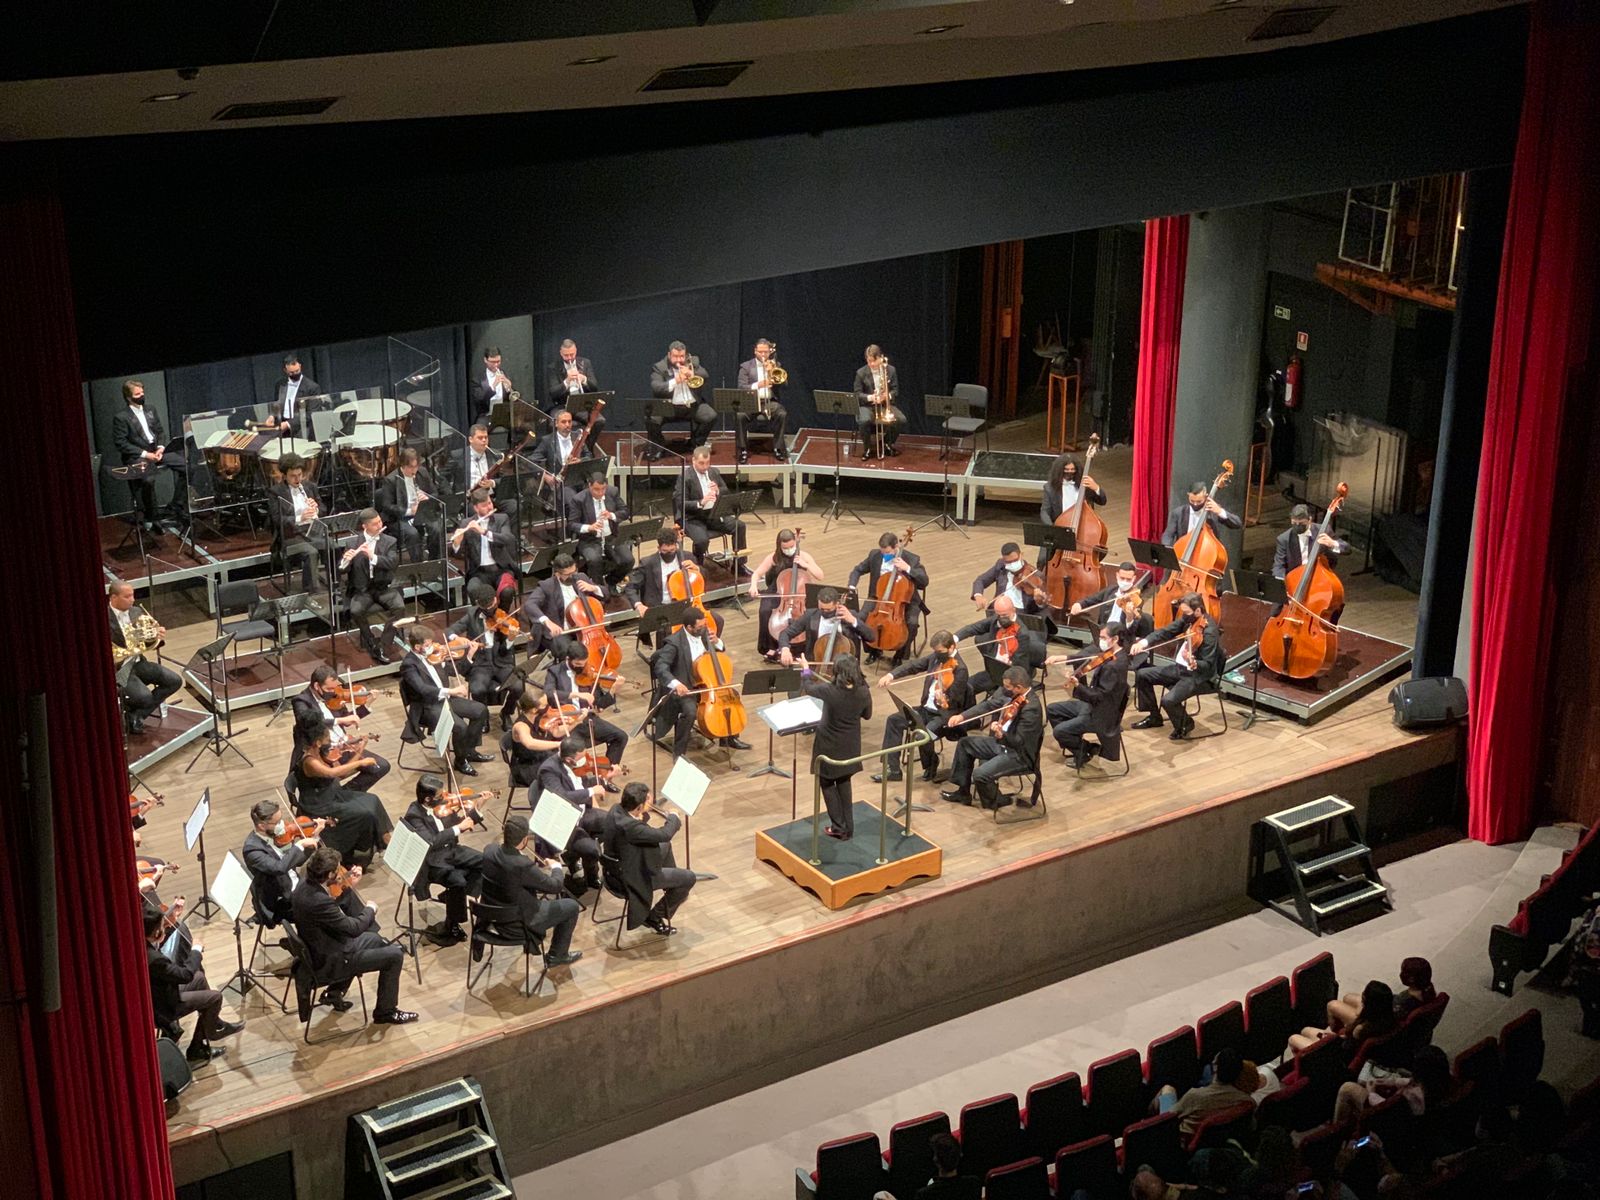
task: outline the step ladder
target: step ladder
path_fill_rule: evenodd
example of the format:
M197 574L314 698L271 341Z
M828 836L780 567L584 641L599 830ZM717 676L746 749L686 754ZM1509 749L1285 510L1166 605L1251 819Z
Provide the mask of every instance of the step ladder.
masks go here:
M1375 903L1392 909L1390 894L1372 862L1370 848L1363 842L1353 806L1340 797L1331 795L1264 817L1252 826L1248 894L1320 936L1325 920ZM1269 855L1276 858L1276 866L1269 866Z
M481 1086L473 1077L463 1077L352 1116L347 1135L345 1196L386 1200L515 1200L511 1180L488 1113Z

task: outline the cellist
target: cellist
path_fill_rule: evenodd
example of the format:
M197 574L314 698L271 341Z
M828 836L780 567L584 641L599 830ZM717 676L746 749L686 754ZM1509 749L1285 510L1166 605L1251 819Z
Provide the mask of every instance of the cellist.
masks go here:
M788 667L796 658L793 643L803 638L800 655L813 664L823 658L818 649L833 642L839 650L859 653L861 646L871 644L872 632L861 619L844 604L838 590L832 587L824 587L817 594L818 607L807 611L788 625L780 635L779 662Z
M1243 529L1242 521L1238 515L1229 512L1210 496L1210 485L1203 481L1195 481L1188 490L1186 502L1173 507L1161 539L1163 546L1172 547L1182 537L1197 530L1203 522L1209 524L1214 532L1219 534L1222 529Z
M809 553L800 548L798 530L782 529L777 533L774 550L757 564L747 589L748 598L759 600L757 651L770 662L777 659L780 647L770 628L771 618L781 604L792 599L791 590L796 582L803 587L805 580L820 583L824 578L823 570ZM804 609L803 592L798 598L800 611Z
M528 591L522 606L529 637L530 659L536 658L556 639L563 636L565 616L570 606L580 594L604 599L604 589L578 568L575 558L568 553L559 553L551 561L552 575Z
M575 731L593 744L603 746L611 763L620 765L628 740L628 733L598 715L598 710L614 702L610 694L597 685L593 690L582 689L576 677L588 662L588 650L577 638L565 638L554 645L552 661L547 669L544 684L545 694L553 706L572 705L578 708L580 724ZM603 786L608 793L616 793L620 790L609 781L604 781Z
M848 590L859 597L858 611L864 616L870 609L871 598L877 593L880 577L891 572L896 572L910 579L915 588L915 594L903 613L908 635L906 641L894 654L894 663L903 661L915 641L921 613L927 610L924 593L929 584L929 575L919 556L902 547L899 535L886 531L880 537L877 550L872 552L851 570L847 583ZM879 652L868 648L867 662L876 661L880 656ZM865 590L858 590L858 583L864 577L868 578Z
M672 751L675 757L683 757L688 751L698 712L698 682L694 669L696 661L710 648L725 650L718 628L714 632L706 613L695 609L688 623L665 639L650 659L652 675L656 687L658 739L663 725L670 722L673 730ZM751 746L735 735L721 739L721 744L731 749L748 750ZM671 692L671 698L662 702L662 696Z
M1175 621L1132 643L1129 654L1138 655L1165 642L1178 642L1172 663L1143 666L1135 672L1137 707L1147 715L1131 727L1135 729L1160 728L1163 724L1154 689L1163 684L1167 690L1160 704L1175 725L1170 740L1184 740L1194 725L1185 708L1188 698L1215 682L1220 674L1222 657L1220 623L1206 613L1203 597L1196 593L1188 593L1179 602ZM1198 651L1191 644L1192 626L1199 620L1205 621Z
M1078 503L1080 496L1090 505L1103 506L1107 501L1106 495L1091 475L1080 478L1079 464L1067 453L1062 453L1053 464L1049 475L1043 486L1040 513L1041 523L1053 526L1062 513L1071 511ZM1038 565L1043 569L1051 552L1041 547Z

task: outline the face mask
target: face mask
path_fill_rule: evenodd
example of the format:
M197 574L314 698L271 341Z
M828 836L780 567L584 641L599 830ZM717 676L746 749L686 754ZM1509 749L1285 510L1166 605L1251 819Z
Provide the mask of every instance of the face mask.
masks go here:
M896 557L896 552L892 550L888 550L882 552L882 559L886 564L893 562Z
M1205 506L1205 500L1197 501L1191 501L1190 503L1191 509L1196 512L1201 511Z
M290 382L298 382L301 378L301 372L291 372L287 377Z
M677 550L663 550L659 553L663 561L668 562L674 561L677 555Z
M788 548L780 548L779 552L781 557L789 558L794 556L795 552L795 548L792 547Z
M1020 572L1023 566L1022 562L1016 562L1005 564L1005 570L1010 573L1016 573Z
M1103 638L1098 642L1102 651L1108 651L1111 649L1113 642L1109 639Z
M279 819L274 826L272 831L275 836L281 836L285 832L286 824L284 820Z

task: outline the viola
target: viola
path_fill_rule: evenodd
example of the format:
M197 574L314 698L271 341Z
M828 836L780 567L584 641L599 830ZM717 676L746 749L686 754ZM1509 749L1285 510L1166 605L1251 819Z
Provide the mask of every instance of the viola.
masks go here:
M1051 605L1057 609L1067 608L1100 590L1103 585L1100 563L1105 554L1108 537L1107 528L1088 501L1084 482L1089 476L1089 470L1100 444L1098 434L1091 434L1080 473L1078 494L1074 505L1057 516L1054 526L1074 531L1076 549L1072 551L1057 550L1047 563L1046 586Z
M776 577L776 589L780 601L768 618L768 632L774 641L781 641L783 632L789 624L804 615L806 571L795 562ZM803 530L797 526L794 531L796 542L796 558L803 535Z
M1020 622L1013 620L1011 624L1003 627L997 627L992 643L991 657L1003 663L1012 664L1020 646Z
M498 791L493 789L484 790L464 788L456 792L439 793L434 798L430 807L434 816L442 819L457 815L462 815L480 822L484 821L478 803L492 801L498 797Z
M155 881L162 873L175 873L180 869L177 865L168 863L163 859L152 857L137 857L135 862L137 877L141 880Z
M331 898L338 899L347 888L354 888L358 883L361 876L359 868L349 868L341 865L327 882L326 889Z
M613 764L607 754L596 748L591 746L580 753L572 764L572 770L582 778L592 778L603 781L619 775L628 775L628 769L625 765Z
M740 694L732 684L733 672L732 661L726 650L713 644L708 633L706 650L694 663L694 673L700 689L697 711L697 726L706 736L716 739L736 736L746 727L747 717Z
M164 793L152 793L148 798L140 798L137 794L130 792L129 798L131 818L135 820L143 819L154 807L164 806Z
M892 568L880 571L872 587L870 608L863 620L866 626L874 631L873 646L886 654L892 654L905 646L909 639L908 608L916 599L916 585L908 575ZM909 545L914 535L914 527L908 526L901 540L901 546Z
M933 681L928 692L928 700L935 708L949 708L949 694L955 683L955 673L956 665L954 655L950 660L933 669Z
M1206 609L1213 617L1220 618L1220 603L1215 582L1227 572L1228 553L1208 520L1202 520L1194 533L1181 536L1172 547L1180 562L1180 569L1167 575L1156 594L1154 605L1154 619L1158 627L1170 624L1184 595L1192 592L1201 596ZM1232 479L1234 463L1226 458L1208 493L1209 500Z
M331 712L364 717L368 714L370 703L377 696L392 696L392 690L379 691L364 684L334 679L332 697L324 697L324 703Z
M1266 622L1258 643L1262 664L1275 673L1293 679L1311 678L1329 671L1337 658L1339 633L1329 617L1344 607L1343 584L1321 554L1320 538L1329 530L1334 516L1342 506L1350 488L1341 481L1321 523L1314 528L1307 561L1288 573L1284 581L1288 594L1287 602Z
M557 739L564 737L583 719L583 710L575 704L551 705L541 712L537 722L537 727L539 731Z
M380 741L380 735L375 732L365 734L346 742L337 744L329 743L323 749L322 757L327 764L334 767L339 767L360 757L365 751L367 741Z
M568 628L575 631L588 652L588 658L576 677L577 685L586 690L605 682L614 682L621 677L617 673L622 661L622 649L605 624L604 606L597 596L579 593L568 606L565 615Z
M288 847L298 840L319 837L322 826L334 824L331 819L319 823L319 819L303 816L299 816L285 822L283 831L273 836L274 844L279 847Z
M465 657L472 644L472 640L460 635L448 635L445 642L430 641L422 644L419 651L429 664L436 666Z

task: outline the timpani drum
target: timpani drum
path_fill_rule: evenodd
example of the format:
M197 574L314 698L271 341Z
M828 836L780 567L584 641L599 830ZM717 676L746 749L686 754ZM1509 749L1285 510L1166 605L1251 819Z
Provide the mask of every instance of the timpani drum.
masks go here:
M308 439L281 437L272 437L259 451L262 472L268 486L274 486L281 482L283 477L279 464L281 458L290 454L298 455L304 462L306 480L317 480L322 448L318 442Z
M394 428L384 425L360 425L350 435L333 438L333 444L341 461L350 471L364 479L376 479L388 475L396 468L401 434Z
M412 405L403 400L388 398L364 398L345 402L337 406L333 411L341 417L347 419L347 414L353 414L356 426L385 425L404 433L408 430Z

